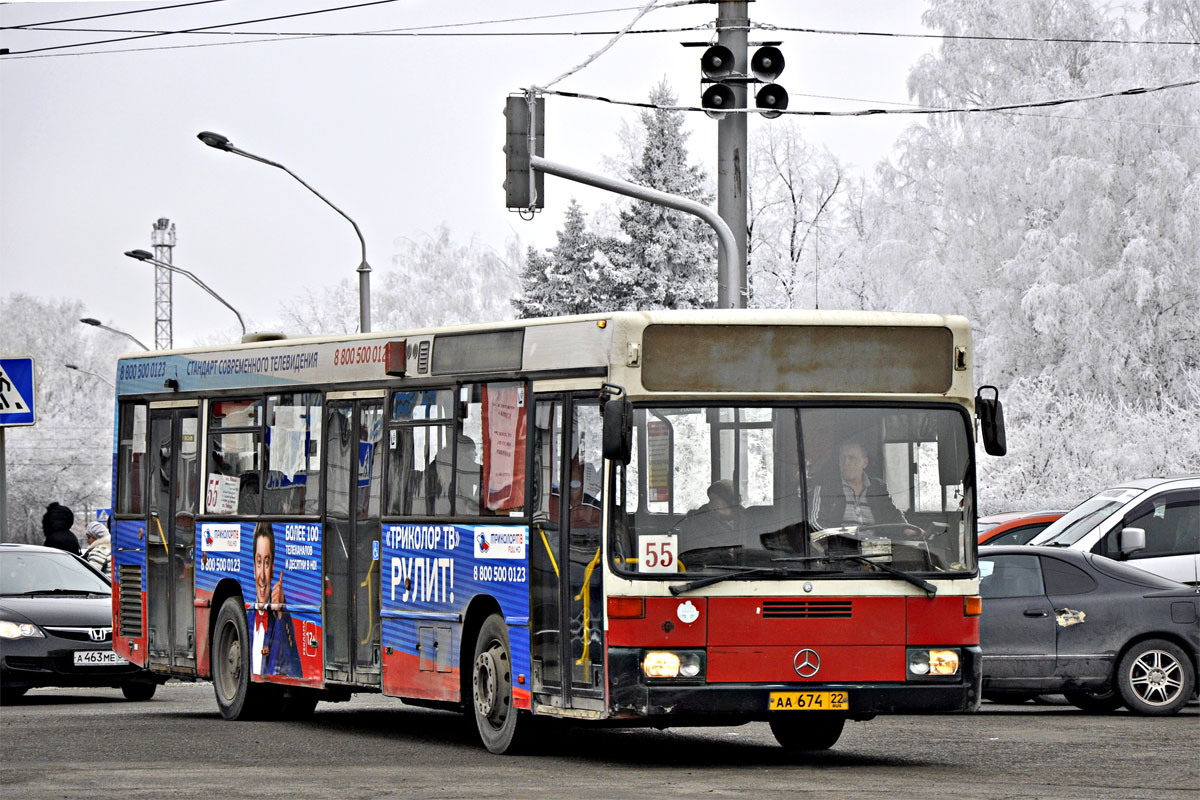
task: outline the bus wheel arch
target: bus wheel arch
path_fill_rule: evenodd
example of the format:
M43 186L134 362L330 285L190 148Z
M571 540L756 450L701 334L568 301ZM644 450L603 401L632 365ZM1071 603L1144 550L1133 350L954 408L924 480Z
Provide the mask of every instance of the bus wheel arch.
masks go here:
M513 702L513 673L511 645L503 615L493 599L487 597L487 602L472 603L465 622L462 652L464 665L463 676L464 703L469 718L473 719L481 741L490 752L497 754L508 753L515 743L520 713Z

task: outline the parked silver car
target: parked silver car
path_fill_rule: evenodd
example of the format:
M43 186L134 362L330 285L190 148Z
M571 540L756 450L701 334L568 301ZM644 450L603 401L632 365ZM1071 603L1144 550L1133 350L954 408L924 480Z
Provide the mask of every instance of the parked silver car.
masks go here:
M1159 478L1135 480L1106 489L1083 502L1031 540L1029 544L1082 550L1122 561L1172 580L1195 585L1200 584L1200 474L1173 478Z

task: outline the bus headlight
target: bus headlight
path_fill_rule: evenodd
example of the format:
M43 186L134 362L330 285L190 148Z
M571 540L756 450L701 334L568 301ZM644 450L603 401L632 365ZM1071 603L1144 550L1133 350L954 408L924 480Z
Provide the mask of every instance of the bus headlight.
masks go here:
M960 652L956 649L935 649L915 648L908 650L908 673L910 678L945 678L957 675L960 667Z
M704 657L702 651L646 651L642 663L643 674L650 679L671 679L694 680L704 679Z

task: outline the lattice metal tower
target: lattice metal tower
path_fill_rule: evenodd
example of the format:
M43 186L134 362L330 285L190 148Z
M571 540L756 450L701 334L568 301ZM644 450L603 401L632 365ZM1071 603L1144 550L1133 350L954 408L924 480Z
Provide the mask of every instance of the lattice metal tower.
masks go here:
M171 270L155 265L155 348L160 350L173 348L172 313L172 274ZM172 264L172 252L176 242L175 225L166 218L159 218L154 224L152 230L152 242L155 260L165 264Z

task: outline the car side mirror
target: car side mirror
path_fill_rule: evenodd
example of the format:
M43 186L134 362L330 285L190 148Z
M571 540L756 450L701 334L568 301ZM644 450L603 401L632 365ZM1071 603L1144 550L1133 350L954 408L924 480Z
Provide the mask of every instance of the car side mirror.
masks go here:
M998 388L988 385L980 387L975 398L976 412L980 422L981 434L986 454L994 456L1004 456L1007 451L1005 429L1002 405L999 399ZM984 397L984 390L990 390L994 395L990 398Z
M632 445L632 405L621 390L621 395L608 399L603 406L603 424L602 449L604 458L626 465L630 462Z
M1125 527L1118 533L1118 550L1123 558L1127 558L1134 553L1139 551L1145 549L1145 530L1141 528L1129 527Z

